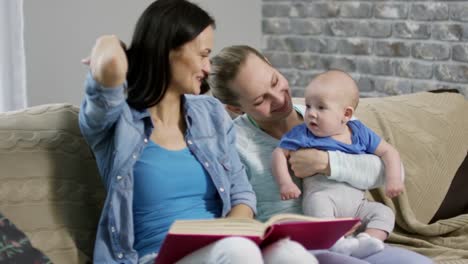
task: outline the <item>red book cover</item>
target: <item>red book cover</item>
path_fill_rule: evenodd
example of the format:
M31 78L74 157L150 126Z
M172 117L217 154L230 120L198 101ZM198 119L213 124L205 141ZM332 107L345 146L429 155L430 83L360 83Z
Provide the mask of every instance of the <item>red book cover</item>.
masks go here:
M237 230L237 225L235 228L229 227L219 226L212 224L210 234L203 234L202 229L192 232L188 231L184 233L180 231L171 232L172 227L165 239L156 259L156 264L170 264L174 263L192 252L223 238L231 236L242 236L250 239L261 247L266 246L280 239L287 237L302 244L306 249L328 249L342 236L361 220L355 218L318 220L308 221L302 216L303 219L280 221L269 224L254 223L252 229L259 229L252 232L248 230ZM217 228L220 234L213 234ZM250 227L250 222L245 225ZM225 222L230 220L222 219ZM219 219L211 221L219 221Z

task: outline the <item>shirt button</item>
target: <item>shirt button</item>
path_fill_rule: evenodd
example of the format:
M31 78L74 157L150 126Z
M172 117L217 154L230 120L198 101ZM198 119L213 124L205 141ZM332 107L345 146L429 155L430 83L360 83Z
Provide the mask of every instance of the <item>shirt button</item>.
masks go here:
M144 140L144 143L148 143L148 139L146 137Z
M133 159L136 159L138 157L136 156L138 155L134 154L132 155Z
M224 192L225 191L223 187L219 188L220 192Z
M119 180L120 181L123 177L119 175L118 177L117 175L117 180Z
M192 145L194 143L190 140L189 140L186 142L190 145Z
M120 260L121 259L123 258L123 253L118 253L117 256Z
M116 230L115 229L115 227L111 227L111 231L113 234Z
M204 163L205 167L209 167L209 163L207 162Z

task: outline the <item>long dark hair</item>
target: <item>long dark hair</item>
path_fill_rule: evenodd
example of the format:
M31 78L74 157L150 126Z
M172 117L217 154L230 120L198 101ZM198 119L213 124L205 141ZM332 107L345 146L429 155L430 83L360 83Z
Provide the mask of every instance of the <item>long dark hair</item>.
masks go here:
M127 75L128 89L127 103L133 108L141 110L155 105L160 102L167 90L172 75L169 60L169 55L170 51L178 48L197 37L203 30L209 26L215 26L215 21L208 13L195 4L184 0L159 0L152 3L143 13L137 22L130 47L127 51L127 55L129 66Z

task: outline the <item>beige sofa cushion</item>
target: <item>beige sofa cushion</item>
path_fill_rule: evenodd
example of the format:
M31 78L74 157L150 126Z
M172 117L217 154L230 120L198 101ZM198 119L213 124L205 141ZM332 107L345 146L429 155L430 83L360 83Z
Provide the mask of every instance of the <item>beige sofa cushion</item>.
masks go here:
M102 202L104 198L104 193L93 157L81 135L78 126L78 108L65 104L37 106L19 112L0 113L0 211L28 235L33 245L49 256L54 263L85 263L91 255L95 237L95 232Z

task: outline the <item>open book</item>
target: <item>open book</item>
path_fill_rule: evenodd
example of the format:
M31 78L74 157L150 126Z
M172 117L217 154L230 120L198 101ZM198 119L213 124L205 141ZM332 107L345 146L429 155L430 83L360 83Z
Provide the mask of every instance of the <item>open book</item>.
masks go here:
M165 239L156 259L156 264L163 264L174 263L194 251L212 243L220 239L230 236L239 236L249 238L261 247L266 246L280 239L288 237L292 240L299 242L307 249L328 249L342 236L361 220L357 218L348 218L328 219L316 218L293 214L279 214L270 218L267 222L263 223L253 219L245 219L227 218L207 220L185 220L175 221L171 227Z

